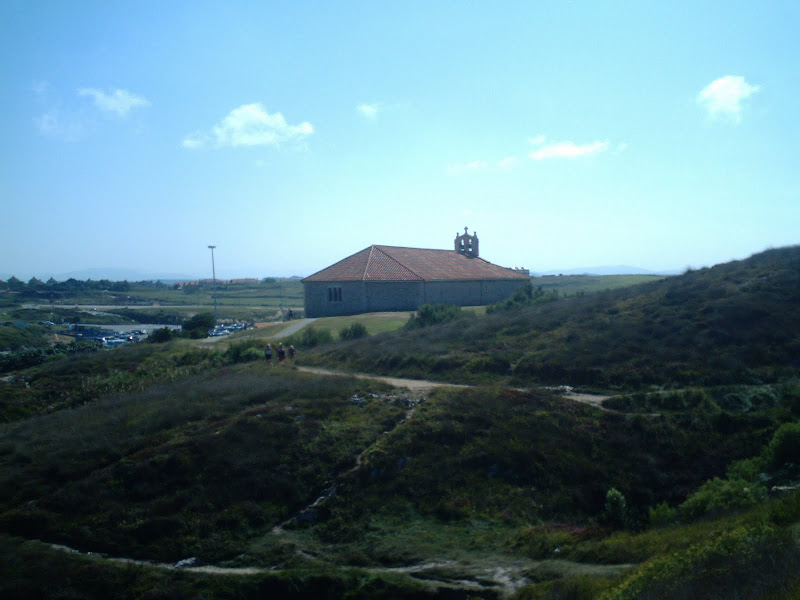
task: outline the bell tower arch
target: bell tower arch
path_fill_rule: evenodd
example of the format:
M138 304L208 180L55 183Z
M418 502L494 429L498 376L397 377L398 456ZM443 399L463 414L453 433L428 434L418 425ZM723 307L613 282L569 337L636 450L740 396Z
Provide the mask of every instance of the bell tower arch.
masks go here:
M470 258L477 258L479 255L479 243L476 231L471 236L468 232L468 228L465 226L463 234L456 234L454 245L455 245L455 251Z

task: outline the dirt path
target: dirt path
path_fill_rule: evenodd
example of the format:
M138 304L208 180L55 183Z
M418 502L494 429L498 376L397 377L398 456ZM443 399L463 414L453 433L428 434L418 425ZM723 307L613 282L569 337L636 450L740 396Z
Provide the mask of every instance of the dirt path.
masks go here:
M383 574L406 574L431 589L446 589L489 594L481 597L509 598L531 581L530 573L537 574L540 580L580 575L587 576L615 576L636 565L632 564L603 565L560 560L536 560L503 556L483 556L468 560L452 560L432 561L396 567L365 567L364 571ZM53 549L65 553L113 563L166 570L221 576L249 576L280 572L274 567L222 567L211 565L198 565L193 557L172 564L118 557L110 557L90 552L84 553L64 545L48 544ZM315 560L313 556L308 555L309 560Z
M422 393L428 392L435 388L442 387L448 387L465 388L470 386L459 384L455 384L431 381L400 378L376 375L357 373L351 373L315 367L308 367L298 366L297 370L304 372L328 376L340 376L353 377L361 379L366 379L383 382L398 388L403 388Z
M358 373L351 373L322 368L297 366L297 370L320 375L335 376L346 376L383 382L393 386L423 393L430 391L435 388L442 387L469 388L474 386L435 381L410 379ZM603 410L602 403L612 396L589 394L574 392L570 386L559 386L543 388L559 393L563 397L573 401L590 405ZM520 391L529 391L529 388L514 388Z
M272 336L273 338L278 339L285 338L290 336L299 331L316 320L315 318L307 318L294 321L286 328Z
M299 319L293 322L288 326L276 333L271 335L269 339L283 339L301 330L306 326L316 320L315 318L310 318L306 319ZM214 344L224 341L232 341L229 335L204 338L198 341L199 344L207 345ZM241 341L248 338L244 337L236 337L234 341ZM276 322L274 323L269 323L269 325L278 325L285 322Z

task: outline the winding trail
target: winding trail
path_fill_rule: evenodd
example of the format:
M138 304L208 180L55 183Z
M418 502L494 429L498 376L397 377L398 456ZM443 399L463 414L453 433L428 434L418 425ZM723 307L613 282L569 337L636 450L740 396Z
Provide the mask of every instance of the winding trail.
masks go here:
M500 556L486 556L463 560L437 560L395 567L360 567L365 572L381 574L404 574L425 585L432 591L445 589L460 592L458 597L469 598L471 593L478 593L485 598L509 598L531 582L530 575L535 574L547 579L580 575L613 577L637 565L633 564L591 564L559 559L538 560ZM173 563L167 563L107 556L91 552L85 553L61 544L47 544L54 550L64 553L112 563L171 571L177 571L216 576L238 576L242 577L275 573L279 573L280 569L273 567L222 567L211 565L197 565L192 558ZM307 556L310 560L314 560L314 556ZM454 597L451 592L447 597Z
M316 320L315 318L306 318L293 321L289 326L271 335L269 339L282 339L288 337L302 329ZM231 341L228 335L219 336L204 338L196 341L199 343L208 345L226 341ZM237 342L247 338L234 338ZM268 324L279 324L282 322L276 322Z
M361 373L354 373L314 367L296 366L298 371L320 375L352 377L383 382L396 387L424 393L440 387L463 388L471 388L476 386L426 380L409 379ZM556 392L566 399L589 405L602 410L608 410L601 406L603 402L611 397L606 395L590 394L575 392L571 386L558 386L556 387L542 387L545 389ZM518 391L530 391L531 388L512 388Z
M272 336L277 339L285 338L290 336L299 331L316 320L316 318L306 318L302 319L299 319L295 321L289 326L277 333Z
M327 376L337 376L352 377L382 382L398 388L405 388L417 392L423 393L428 392L435 388L442 387L466 388L471 386L460 384L456 384L432 381L401 378L377 375L358 373L352 373L321 368L311 367L297 366L298 371Z

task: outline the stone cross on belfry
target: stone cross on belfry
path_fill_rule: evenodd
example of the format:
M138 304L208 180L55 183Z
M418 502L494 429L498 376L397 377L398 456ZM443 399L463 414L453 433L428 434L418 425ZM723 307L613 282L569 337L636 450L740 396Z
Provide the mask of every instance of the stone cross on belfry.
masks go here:
M456 234L455 243L455 251L470 258L475 258L479 256L477 232L473 232L473 235L468 234L468 228L465 226L463 235Z

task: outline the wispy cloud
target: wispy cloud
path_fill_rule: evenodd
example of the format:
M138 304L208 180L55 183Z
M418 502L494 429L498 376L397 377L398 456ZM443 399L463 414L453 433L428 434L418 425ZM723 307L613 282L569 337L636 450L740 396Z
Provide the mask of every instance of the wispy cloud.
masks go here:
M697 101L706 111L709 119L726 119L738 124L741 120L742 106L745 100L760 90L760 86L749 84L744 77L728 75L714 80L697 95Z
M611 150L615 155L623 152L627 147L627 143L619 143L613 146L609 140L598 141L582 144L577 144L571 141L563 141L551 143L546 143L546 137L540 134L527 139L530 144L537 147L529 156L532 160L559 159L573 159L601 153ZM455 163L448 166L446 170L448 175L460 175L466 173L486 170L495 171L509 171L516 168L520 165L520 159L516 156L511 155L501 159L489 161L483 160L475 160L464 163Z
M519 164L519 159L513 156L509 156L500 160L496 163L498 168L505 170L511 170Z
M457 175L468 172L480 171L485 169L489 166L487 162L482 160L475 160L470 162L464 163L452 164L447 167L446 171L448 175Z
M150 106L150 102L146 98L122 89L116 89L109 93L103 91L95 88L80 88L77 92L79 96L89 96L93 98L95 106L105 112L114 113L123 118L127 117L128 113L135 108L141 108Z
M376 119L380 108L380 105L376 103L369 104L367 103L362 103L357 106L356 109L363 117L367 119L372 120Z
M571 141L563 141L545 145L535 151L529 155L533 160L558 159L573 159L593 155L607 151L611 144L607 141L596 141L584 144L577 144ZM541 135L529 141L540 145L544 143L544 139Z
M40 134L47 137L59 139L72 142L79 140L83 135L84 129L82 122L73 115L64 114L62 111L54 108L47 111L34 119L34 123Z
M188 135L182 140L182 147L189 149L197 149L202 147L210 140L209 136L200 132L195 132Z
M269 113L260 102L240 106L233 110L211 129L211 133L195 132L188 135L182 141L183 147L190 149L202 148L212 142L218 147L227 147L278 146L283 143L301 141L315 132L313 127L308 121L295 125L288 124L281 112Z

